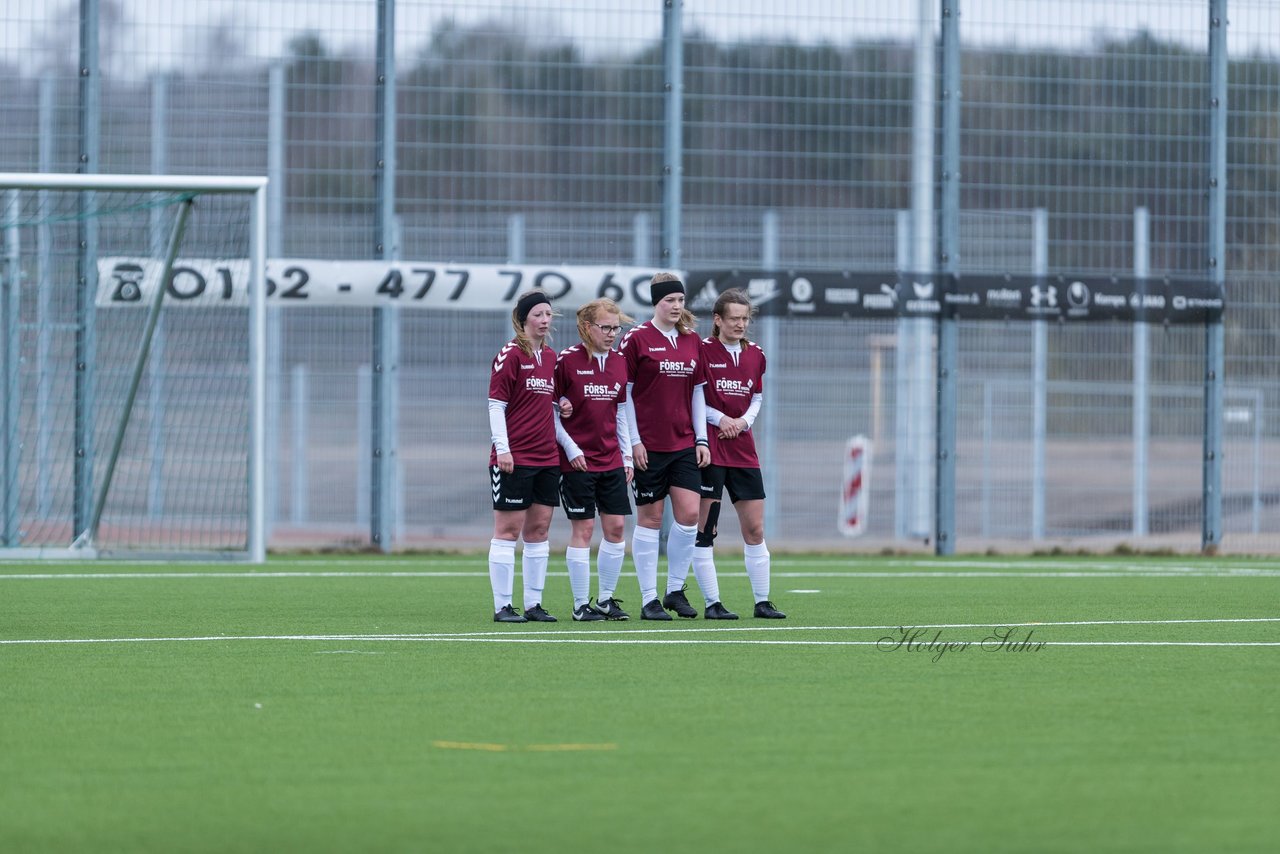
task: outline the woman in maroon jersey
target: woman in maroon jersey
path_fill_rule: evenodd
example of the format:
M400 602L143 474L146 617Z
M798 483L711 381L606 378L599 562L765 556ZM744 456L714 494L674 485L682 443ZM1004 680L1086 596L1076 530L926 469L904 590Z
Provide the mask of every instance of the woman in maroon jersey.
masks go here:
M764 490L761 469L751 428L761 406L766 359L760 347L747 339L746 332L755 309L746 294L735 288L720 294L713 308L713 334L702 341L702 356L706 374L705 415L712 428L709 432L711 464L702 470L699 528L693 560L694 571L706 596L718 596L713 551L722 494L726 487L737 514L744 542L744 561L755 598L754 617L779 620L786 617L770 601L770 558L764 535Z
M697 617L684 592L697 532L702 467L710 462L702 388L704 377L694 316L685 309L685 290L677 275L659 272L650 283L653 318L630 330L620 346L628 367L628 419L635 469L633 485L637 508L637 523L633 533L632 553L641 592L643 619L670 620L667 608L682 617ZM668 576L665 596L660 601L657 595L657 566L664 501L669 497L674 521L667 538ZM705 616L710 619L737 619L718 601L708 600Z
M541 605L549 555L548 530L558 497L559 471L553 412L559 397L555 385L555 351L548 346L554 313L547 294L536 290L521 293L511 314L515 337L498 352L491 369L488 404L491 433L490 477L494 511L494 532L489 551L489 569L495 609L494 622L556 621ZM523 537L522 567L525 609L522 615L512 607L516 541ZM564 401L558 407L566 418L573 411Z
M576 621L630 619L614 597L625 554L625 517L632 514L628 490L633 474L630 438L625 413L627 373L623 356L612 349L624 324L632 322L611 299L600 298L584 304L577 312L577 324L581 342L563 350L556 363L557 392L568 399L574 409L571 417L557 419L556 435L560 448L560 500L571 525L571 537L566 557ZM593 604L590 599L590 549L597 510L600 516L602 537L597 557L598 596Z

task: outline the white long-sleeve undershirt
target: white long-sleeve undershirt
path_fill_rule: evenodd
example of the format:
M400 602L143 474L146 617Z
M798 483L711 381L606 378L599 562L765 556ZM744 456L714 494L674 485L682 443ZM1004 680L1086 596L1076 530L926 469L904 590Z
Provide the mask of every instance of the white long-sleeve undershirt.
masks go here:
M507 405L505 401L489 398L488 403L488 412L491 431L491 441L497 454L503 454L510 453L505 415L505 410Z
M579 447L563 426L559 407L554 407L554 419L555 431L557 442L563 450L568 460L572 460L584 454Z
M761 408L763 399L761 394L757 393L752 396L752 400L746 412L741 417L747 422L747 429L751 428ZM711 405L706 404L707 422L715 426L719 426L722 420L727 417L724 413Z
M627 400L624 406L626 419L629 431L631 445L644 444L638 428L634 399L634 382L627 382Z
M696 441L707 443L707 412L705 398L705 384L699 383L694 387L691 397L692 418Z
M633 462L632 447L627 414L624 407L618 407L615 421L615 425L619 446L623 458L624 466L631 467Z

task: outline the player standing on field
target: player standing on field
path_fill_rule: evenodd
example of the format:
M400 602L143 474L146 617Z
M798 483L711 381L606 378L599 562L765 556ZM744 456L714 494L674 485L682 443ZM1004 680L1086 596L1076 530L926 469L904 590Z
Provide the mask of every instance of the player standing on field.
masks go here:
M700 358L701 341L694 331L695 317L685 309L685 289L677 276L659 272L651 281L652 318L629 331L620 346L628 368L627 410L635 469L633 485L637 508L632 551L643 604L641 619L670 620L667 608L684 617L697 617L684 592L697 532L701 475L699 469L710 462L702 387L705 377ZM667 539L668 573L666 594L660 602L657 596L657 567L664 502L669 496L674 522ZM737 619L718 601L708 600L705 616L709 619Z
M751 428L761 406L766 359L759 346L745 338L754 309L748 297L739 289L729 289L720 295L713 308L713 334L702 341L702 358L706 374L705 401L707 421L714 427L709 432L711 464L702 470L701 501L697 541L693 561L694 571L706 596L718 596L718 589L706 590L704 576L714 585L716 577L712 546L716 535L722 494L726 486L736 512L743 537L745 566L755 599L754 617L779 620L786 617L770 601L770 557L764 538L764 492L762 474Z
M557 389L572 404L573 416L556 419L556 437L560 447L560 492L562 505L571 524L571 537L566 559L574 603L573 618L578 621L630 619L613 596L621 572L625 551L625 517L632 514L628 488L633 476L630 436L623 404L627 395L627 369L622 355L612 350L624 323L632 322L611 299L599 298L584 305L577 311L577 324L582 343L562 350L556 365ZM590 549L597 509L600 515L602 535L597 558L598 594L595 604L590 601Z
M515 337L498 352L491 367L488 407L491 433L490 477L494 511L494 532L489 551L489 568L495 611L494 622L557 621L541 607L549 554L548 533L552 514L558 498L559 470L553 410L559 397L554 383L556 353L548 344L553 313L547 294L535 290L521 294L511 314ZM521 615L512 606L516 541L523 537L522 567L525 611ZM557 405L566 418L573 410L563 401Z

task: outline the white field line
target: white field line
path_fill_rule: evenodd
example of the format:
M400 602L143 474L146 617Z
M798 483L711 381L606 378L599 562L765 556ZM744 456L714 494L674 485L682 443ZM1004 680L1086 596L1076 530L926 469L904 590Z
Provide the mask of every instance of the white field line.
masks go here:
M487 571L374 571L369 572L351 571L280 571L262 572L244 571L228 572L194 570L185 572L114 572L92 573L50 573L0 574L0 581L9 580L91 580L190 579L222 578L228 579L342 578L452 578L487 577ZM561 575L567 577L567 573L553 573L548 575Z
M148 638L33 640L6 640L0 644L33 644L37 645L66 644L221 641L232 640L291 641L322 641L329 640L412 643L446 642L465 643L528 644L643 645L778 645L801 646L881 646L884 640L743 639L673 638L590 638L542 637L512 635L505 637L422 636L418 637L377 636L295 636ZM1207 641L1036 641L1036 645L1053 646L1215 647L1280 647L1280 641L1249 642ZM948 643L982 644L981 640L956 640L948 639Z
M1167 563L1173 558L1164 557L1147 559L1117 560L1114 556L1100 555L1095 558L1071 559L1051 556L1035 557L1020 557L1013 555L1003 558L908 556L888 557L877 554L839 554L799 557L783 554L774 555L772 564L792 566L821 562L873 563L897 567L923 567L943 565L976 568L1017 567L1033 568L1051 566L1082 569L1094 567L1123 568L1154 564L1202 569L1204 564L1222 567L1236 566L1280 569L1280 559L1221 556L1209 558L1189 557L1186 564ZM273 557L268 563L302 566L365 566L371 562L392 566L419 566L432 563L485 562L484 553L439 553L405 556L387 556L377 555L342 557L308 558ZM52 559L39 561L43 566L86 566L86 560L65 560ZM117 562L133 565L173 565L171 560L128 559ZM192 565L227 566L235 563L191 561Z
M44 639L0 639L0 645L47 645L253 641L477 642L520 643L680 643L834 645L872 645L881 641L829 641L807 640L672 638L634 637L640 635L755 632L815 631L819 632L900 631L904 624L853 626L733 626L636 629L572 629L540 631L535 635L523 635L508 631L444 633L408 633L268 635L227 635L144 637ZM1000 623L911 624L911 629L952 629L1033 628L1092 626L1142 626L1280 623L1280 617L1151 620L1045 621ZM1280 646L1280 641L1237 642L1220 641L1044 641L1048 645L1111 646Z
M616 645L773 645L796 646L882 646L882 640L812 640L802 639L719 639L697 638L678 639L638 638L634 639L614 638L571 638L510 636L506 638L451 638L447 637L393 638L388 640L403 642L517 643ZM1034 641L1036 646L1068 646L1233 647L1280 647L1280 641L1269 642L1177 641L1076 641L1072 642ZM947 643L965 643L971 645L981 645L981 640L948 640Z
M821 579L830 578L855 580L872 579L982 579L1005 578L1066 579L1092 578L1096 579L1193 577L1200 578L1280 578L1280 569L1242 569L1201 570L1135 569L1127 571L955 571L941 568L925 571L851 571L772 572L773 579ZM265 572L243 571L228 572L193 570L181 572L18 573L6 574L0 571L0 581L116 580L258 579L337 578L488 578L487 570L459 571L273 571ZM722 578L747 578L745 571L720 571L717 575ZM567 577L567 572L550 571L547 577Z
M916 557L885 558L877 555L849 554L819 559L825 562L845 562L857 575L873 575L856 569L860 565L873 564L897 570L928 570L925 575L946 574L953 570L981 570L1022 569L1037 573L1063 574L1052 570L1072 570L1091 575L1101 572L1195 574L1233 572L1280 573L1280 561L1224 558L1204 559L1186 563L1165 563L1160 561L1066 560L1051 557L996 560L973 558L938 558ZM379 566L418 568L402 574L413 576L425 571L422 567L437 564L476 563L479 573L464 572L459 574L485 574L483 553L474 555L456 554L431 554L408 557L341 557L299 560L271 560L271 566L290 565L302 568L317 567L363 567L375 563ZM207 573L234 576L271 577L282 575L326 575L305 569L257 572ZM811 565L814 559L798 559L779 555L772 559L774 569ZM51 560L40 562L43 566L85 568L85 561ZM139 566L173 566L171 561L130 560L128 564ZM110 573L81 573L62 577L114 575ZM371 572L354 572L359 575L379 574ZM158 577L166 577L169 573L153 573ZM30 573L27 577L45 577Z

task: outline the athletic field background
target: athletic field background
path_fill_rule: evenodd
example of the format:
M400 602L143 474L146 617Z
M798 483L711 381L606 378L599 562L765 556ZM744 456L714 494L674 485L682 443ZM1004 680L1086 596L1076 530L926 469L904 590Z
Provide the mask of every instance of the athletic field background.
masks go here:
M495 625L483 554L277 557L262 566L131 564L0 565L0 852L499 851L1274 852L1280 842L1280 561L1191 557L919 558L774 556L773 598L789 620L755 621L740 559L720 555L722 594L741 621L573 623L562 557L553 556L545 603L559 624ZM634 616L640 606L629 562L618 593Z

